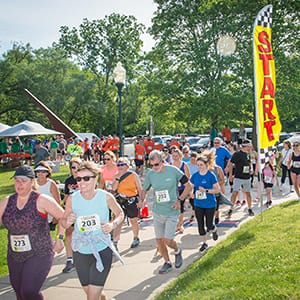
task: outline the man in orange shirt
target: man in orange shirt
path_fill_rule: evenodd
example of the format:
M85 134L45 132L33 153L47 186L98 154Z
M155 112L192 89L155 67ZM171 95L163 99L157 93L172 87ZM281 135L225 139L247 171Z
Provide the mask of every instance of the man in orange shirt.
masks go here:
M175 146L179 149L182 148L179 146L181 146L179 142L174 138L172 138L170 144L169 143L169 148L172 148L170 147Z
M154 140L152 139L150 135L148 135L144 141L144 145L146 153L145 158L145 162L147 167L148 165L148 157L151 151L154 150L155 144Z
M109 147L109 151L110 149L118 158L119 146L120 148L120 143L119 139L116 134L115 135L114 133L112 138L108 140Z
M137 139L135 143L135 157L136 173L141 176L143 175L143 168L146 151L144 147L140 142L140 139Z
M231 141L231 130L229 128L227 124L226 124L224 128L222 129L221 133L225 142L227 143L225 144L229 144Z

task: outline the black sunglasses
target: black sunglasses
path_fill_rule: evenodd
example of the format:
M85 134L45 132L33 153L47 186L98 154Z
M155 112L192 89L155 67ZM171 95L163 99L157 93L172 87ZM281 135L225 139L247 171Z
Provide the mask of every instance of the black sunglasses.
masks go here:
M127 165L128 164L124 163L120 162L121 163L117 163L117 167L119 167Z
M104 158L104 160L110 161L112 159L110 158Z
M71 169L76 170L79 168L75 166L71 166Z
M156 167L160 165L160 161L159 163L150 164L150 166L151 168Z
M96 178L95 174L94 176L89 176L77 177L75 178L76 182L81 182L81 180L88 182L91 178Z

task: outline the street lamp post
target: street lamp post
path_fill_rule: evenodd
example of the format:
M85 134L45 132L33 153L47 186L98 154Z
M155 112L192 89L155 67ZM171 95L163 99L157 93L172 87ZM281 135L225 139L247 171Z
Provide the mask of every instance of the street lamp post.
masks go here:
M126 71L123 66L121 62L118 62L116 67L114 68L113 73L113 77L116 85L118 89L118 93L119 111L119 137L120 145L119 152L120 158L123 154L123 133L122 114L122 89L125 84L126 76Z

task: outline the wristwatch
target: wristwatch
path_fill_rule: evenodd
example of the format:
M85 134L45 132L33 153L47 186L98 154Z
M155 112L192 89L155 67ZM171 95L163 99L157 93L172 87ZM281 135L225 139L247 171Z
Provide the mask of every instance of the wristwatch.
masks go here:
M64 239L64 235L63 234L59 234L59 236L58 234L56 238L62 240Z
M210 192L208 191L210 190L206 189L206 193Z

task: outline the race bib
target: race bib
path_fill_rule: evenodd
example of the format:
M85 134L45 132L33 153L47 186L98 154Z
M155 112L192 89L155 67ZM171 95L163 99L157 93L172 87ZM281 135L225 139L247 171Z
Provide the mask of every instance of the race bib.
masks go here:
M97 230L101 229L101 225L99 216L97 215L91 215L87 216L82 216L78 217L76 221L78 227L81 232L88 232Z
M296 168L300 168L300 161L293 161L293 167Z
M170 200L170 198L168 190L163 190L161 191L157 191L155 192L156 198L157 203L169 202Z
M251 159L251 163L254 164L256 164L256 159Z
M243 173L249 173L250 171L250 166L244 166L243 169Z
M112 181L108 180L106 180L105 183L105 189L108 190L112 190Z
M264 182L267 183L272 183L272 180L273 178L269 176L265 176L264 178Z
M143 156L141 155L136 156L138 157L138 160L142 160L143 158Z
M11 247L14 252L24 252L32 250L30 240L28 235L10 235L10 237Z
M201 200L207 199L206 194L206 192L202 192L198 190L196 192L196 199Z

